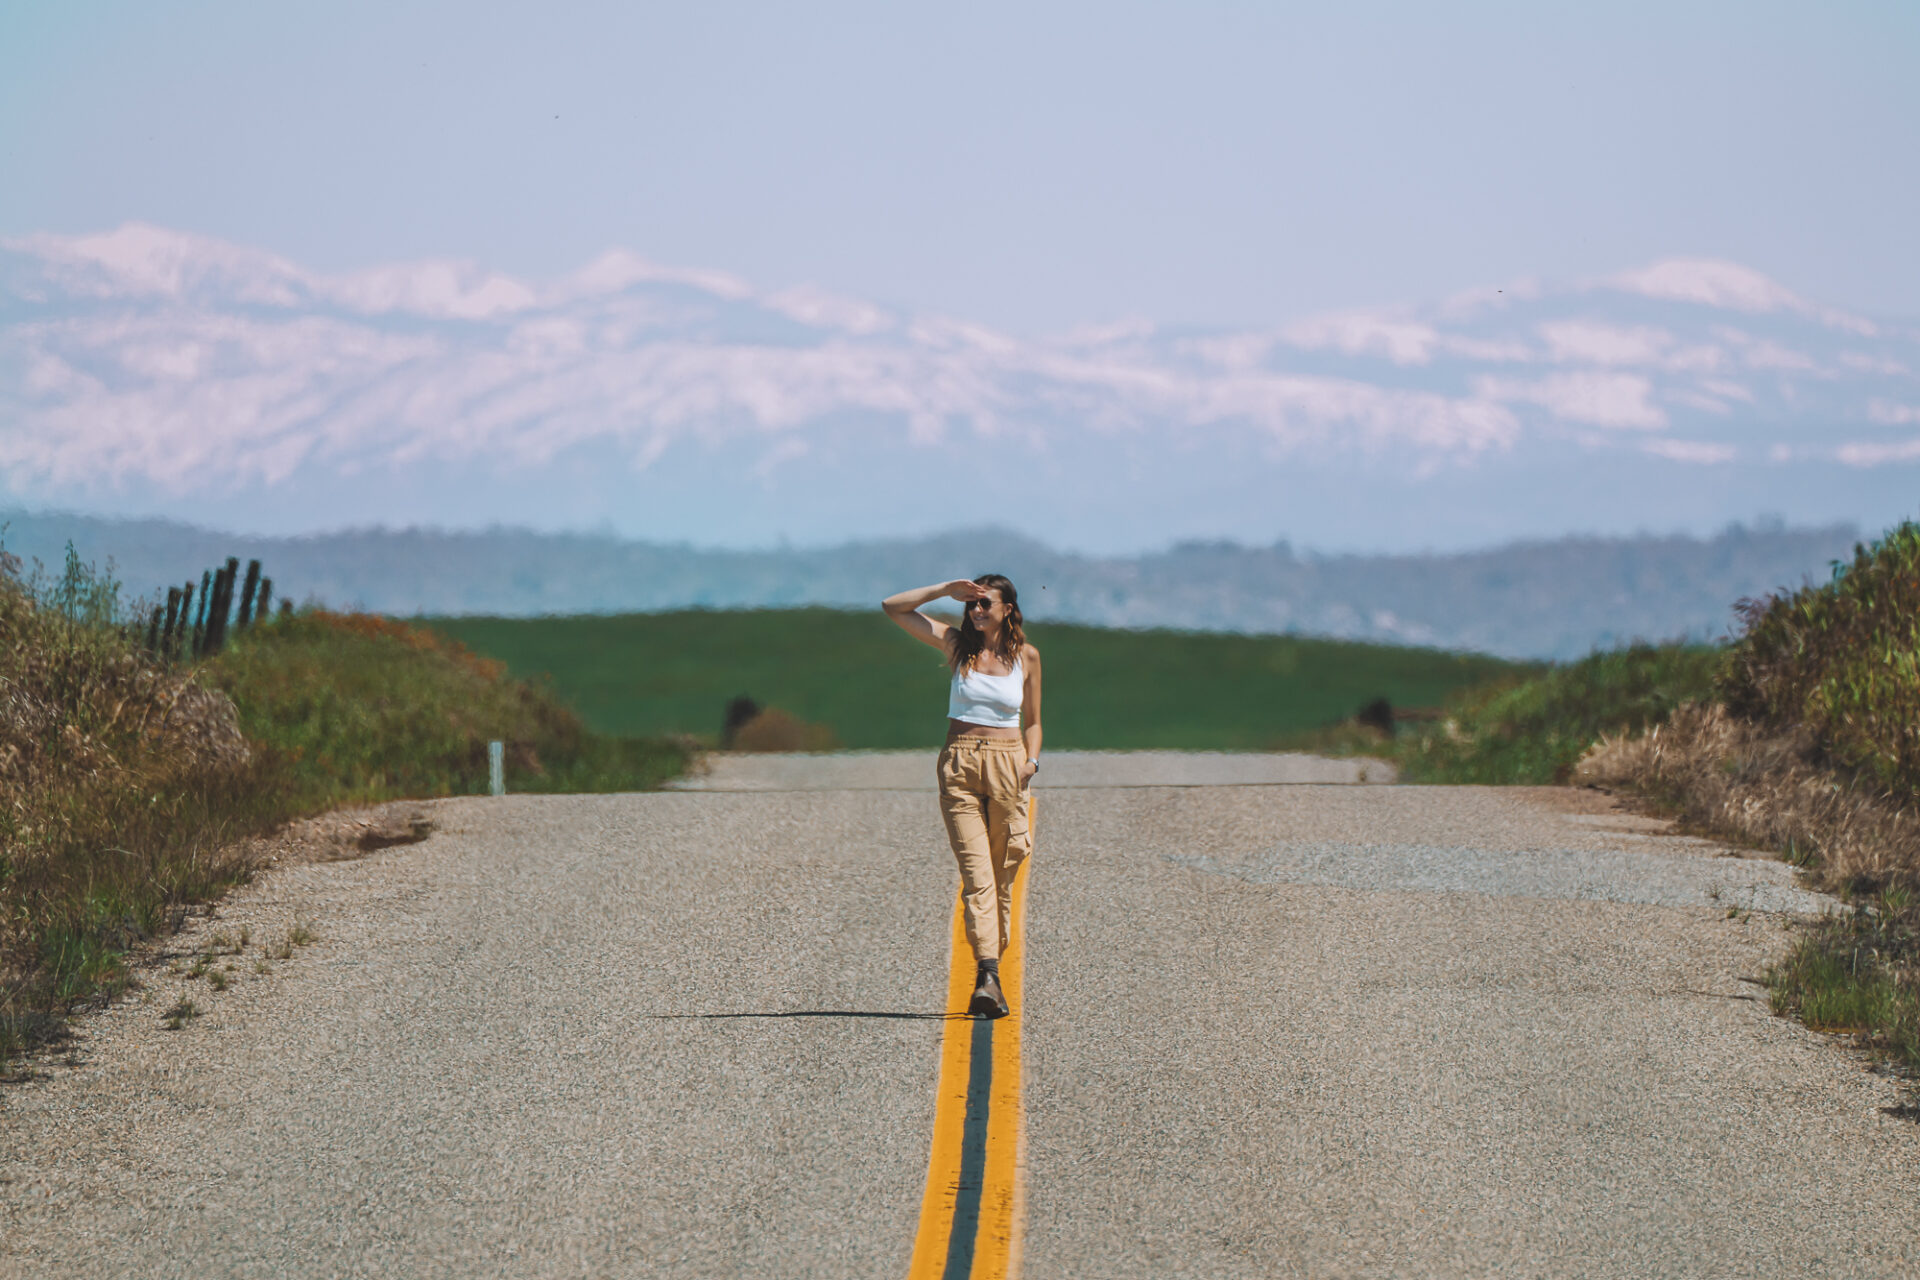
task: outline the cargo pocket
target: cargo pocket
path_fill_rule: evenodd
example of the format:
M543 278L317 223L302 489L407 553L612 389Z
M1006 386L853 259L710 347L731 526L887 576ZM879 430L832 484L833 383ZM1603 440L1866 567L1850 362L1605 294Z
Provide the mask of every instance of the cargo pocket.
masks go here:
M1031 825L1030 821L1032 794L1030 789L1018 792L1016 799L1009 809L1005 865L1010 870L1026 859L1032 851Z

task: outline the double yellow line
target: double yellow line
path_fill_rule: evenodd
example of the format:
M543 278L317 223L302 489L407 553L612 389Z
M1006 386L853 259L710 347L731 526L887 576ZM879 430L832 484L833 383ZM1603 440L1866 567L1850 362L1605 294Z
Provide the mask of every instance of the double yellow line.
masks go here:
M1024 913L1029 857L1017 868L1012 891L1012 941L1000 958L1000 981L1012 1013L998 1020L970 1018L952 1013L968 1008L976 966L964 929L962 903L957 899L952 921L950 972L932 1148L908 1280L1000 1280L1017 1274L1023 1209L1024 1145L1020 1054L1023 995ZM1037 806L1029 796L1029 830Z

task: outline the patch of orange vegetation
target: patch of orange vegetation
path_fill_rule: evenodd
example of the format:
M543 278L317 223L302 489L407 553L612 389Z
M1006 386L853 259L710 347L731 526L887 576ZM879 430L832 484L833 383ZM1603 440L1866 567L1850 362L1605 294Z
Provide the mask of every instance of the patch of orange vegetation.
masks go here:
M453 661L484 680L497 682L506 672L505 662L476 654L459 642L435 632L376 614L353 612L349 614L317 609L312 615L316 620L334 630L369 638L395 640L417 651L436 653Z

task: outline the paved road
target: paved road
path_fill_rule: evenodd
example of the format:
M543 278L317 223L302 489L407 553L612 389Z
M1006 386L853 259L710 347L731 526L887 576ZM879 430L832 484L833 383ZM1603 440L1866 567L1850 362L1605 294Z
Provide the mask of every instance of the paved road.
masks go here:
M1030 890L1022 1020L1026 1079L1026 1276L1908 1276L1920 1268L1912 1222L1920 1128L1884 1113L1895 1088L1819 1037L1769 1015L1752 978L1784 944L1779 912L1820 908L1778 863L1727 857L1573 792L1354 786L1353 766L1229 757L1069 757L1051 756ZM928 1162L954 878L930 792L931 759L871 756L727 762L678 793L441 802L433 838L356 861L281 868L240 893L199 933L252 931L228 992L156 972L144 996L86 1022L75 1066L0 1092L0 1276L900 1276L908 1265ZM260 976L251 966L298 913L317 939ZM159 1015L184 989L206 1012L177 1032Z

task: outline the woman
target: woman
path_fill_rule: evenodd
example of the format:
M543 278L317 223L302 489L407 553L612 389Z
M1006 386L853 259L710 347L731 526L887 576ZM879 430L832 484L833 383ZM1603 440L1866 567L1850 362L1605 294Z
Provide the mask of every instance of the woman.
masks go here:
M1011 890L1015 873L1031 849L1028 815L1029 786L1039 767L1041 679L1040 654L1025 638L1016 590L1006 576L988 575L900 592L882 602L886 615L915 638L944 652L952 672L946 743L937 765L942 813L962 877L965 929L978 966L969 1013L998 1018L1009 1012L998 978L999 958L1011 939ZM957 629L918 611L922 606L945 596L963 602L966 611Z

